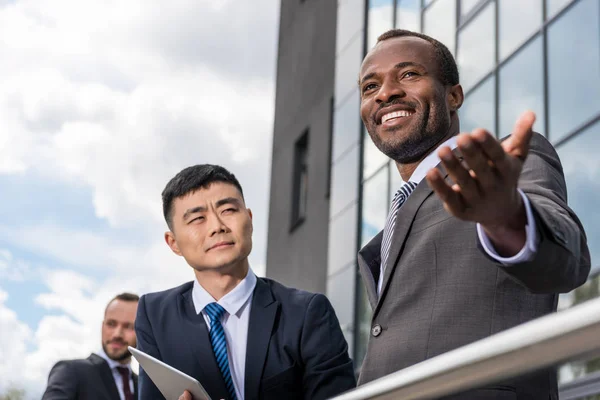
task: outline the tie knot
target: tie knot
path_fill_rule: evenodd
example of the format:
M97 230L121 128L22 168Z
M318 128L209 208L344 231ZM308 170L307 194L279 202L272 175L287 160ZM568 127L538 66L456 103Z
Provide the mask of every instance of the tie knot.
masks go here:
M123 378L128 379L129 379L129 368L120 366L117 366L116 368L117 370Z
M417 186L417 184L409 181L402 185L402 186L396 193L394 197L393 202L399 198L403 198L406 199Z
M222 306L215 302L207 304L204 309L212 321L219 321L222 315L224 314L225 310Z

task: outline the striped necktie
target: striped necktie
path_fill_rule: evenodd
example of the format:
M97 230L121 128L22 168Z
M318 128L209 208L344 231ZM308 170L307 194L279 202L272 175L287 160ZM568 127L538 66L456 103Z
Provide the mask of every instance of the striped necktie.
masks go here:
M233 382L230 371L229 364L226 339L223 327L220 320L225 311L223 307L217 303L214 302L207 305L204 309L211 321L210 338L215 358L224 380L231 400L236 400L235 388Z
M402 186L396 193L391 203L388 217L384 228L382 241L381 244L381 264L379 281L378 286L378 292L380 289L381 284L383 281L383 277L390 251L395 224L398 211L414 189L416 188L417 184L409 181Z

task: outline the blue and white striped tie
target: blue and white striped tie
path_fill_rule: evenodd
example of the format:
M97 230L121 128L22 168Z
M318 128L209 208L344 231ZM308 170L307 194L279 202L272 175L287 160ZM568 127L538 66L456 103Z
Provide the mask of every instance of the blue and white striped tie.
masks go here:
M215 358L223 377L231 400L237 400L233 382L230 371L229 364L226 339L222 324L220 320L225 311L223 307L217 303L214 302L207 305L204 309L211 321L210 338Z
M409 181L402 186L396 193L390 206L390 211L384 228L381 246L381 264L380 277L379 281L382 282L383 276L387 263L391 246L393 233L398 211L414 189L416 188L417 184Z

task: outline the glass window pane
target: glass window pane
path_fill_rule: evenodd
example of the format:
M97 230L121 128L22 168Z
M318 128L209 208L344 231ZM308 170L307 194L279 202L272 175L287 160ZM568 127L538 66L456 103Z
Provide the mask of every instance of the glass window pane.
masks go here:
M396 28L404 29L414 31L420 31L420 0L398 0L396 11Z
M600 24L600 2L596 0L581 0L571 8L560 18L552 23L548 29L549 117L549 137L554 143L600 112L600 102L598 98L600 91L600 40L598 32Z
M488 73L492 70L495 64L495 56L494 39L495 31L494 27L495 19L495 9L493 3L489 3L465 28L461 30L459 34L458 53L458 63L461 81L464 90L467 91Z
M433 5L424 11L424 25L423 29L424 33L432 37L446 45L451 52L455 55L456 10L455 0L437 0Z
M352 40L363 30L364 18L364 0L347 0L338 4L336 46L336 54L340 54L349 43Z
M330 222L329 227L328 270L328 276L335 273L348 264L355 262L356 258L357 222L357 215L358 207L356 201L352 205L341 213L336 215Z
M330 217L333 217L358 198L358 183L360 179L359 172L359 146L355 146L354 148L333 164L332 169L331 194L330 201Z
M496 108L495 101L495 76L492 76L471 92L467 94L465 101L459 111L460 121L460 131L465 132L469 132L476 128L483 128L495 133L495 112Z
M474 8L477 5L482 1L480 0L460 0L460 9L461 19L468 15Z
M374 237L377 233L383 229L387 217L389 200L388 170L387 166L381 169L377 174L363 184L362 224L361 241L361 247Z
M354 304L356 269L355 265L353 264L347 266L334 275L327 278L327 285L326 294L332 305L335 311L341 327L345 334L352 331L354 315Z
M551 18L560 11L567 5L573 1L571 0L546 0L547 14L547 19Z
M362 60L363 42L361 34L358 34L354 40L350 43L336 59L335 84L335 99L336 107L346 100L352 92L358 92L357 80L358 80L359 71Z
M394 8L393 0L369 0L368 21L368 49L370 49L376 44L378 36L387 31L393 28L393 6Z
M332 154L332 159L334 162L351 147L358 144L360 137L360 128L362 123L360 119L359 110L359 93L356 89L349 98L334 111L334 130Z
M499 48L500 60L504 59L514 51L541 26L543 20L542 13L542 5L541 0L502 0L498 2L499 10Z
M498 137L505 137L511 133L517 118L526 110L530 109L536 113L537 118L535 123L534 130L546 136L546 130L544 124L544 107L543 92L544 88L543 75L543 44L541 36L539 36L522 49L499 70L499 128Z
M389 158L378 149L372 141L365 127L364 129L364 141L363 172L362 178L367 179L379 168L384 164L390 160Z

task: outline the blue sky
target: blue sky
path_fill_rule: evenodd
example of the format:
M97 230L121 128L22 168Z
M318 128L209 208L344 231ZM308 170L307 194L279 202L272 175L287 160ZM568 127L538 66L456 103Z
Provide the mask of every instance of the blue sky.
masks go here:
M274 96L274 77L279 1L261 0L250 3L227 0L216 2L186 0L146 2L139 0L119 2L60 0L21 0L0 2L0 138L0 362L0 394L13 385L26 390L28 398L39 398L51 366L60 359L83 357L99 348L102 311L110 297L124 290L142 293L169 288L192 279L192 270L165 246L160 194L167 180L184 167L199 163L220 163L238 176L254 216L254 246L250 264L259 275L264 274Z

